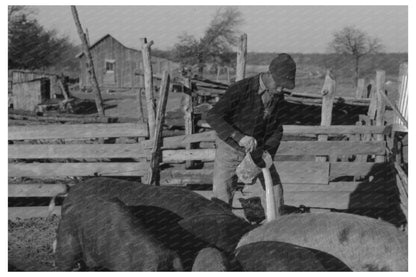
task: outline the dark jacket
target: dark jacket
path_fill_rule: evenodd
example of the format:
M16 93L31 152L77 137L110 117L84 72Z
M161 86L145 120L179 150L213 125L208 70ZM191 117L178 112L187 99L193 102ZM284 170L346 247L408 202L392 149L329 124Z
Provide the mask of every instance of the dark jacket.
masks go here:
M258 144L257 150L267 150L273 157L276 152L283 134L283 128L279 121L279 104L284 100L282 95L274 95L271 104L269 117L263 118L265 108L261 97L258 93L259 87L259 75L244 79L231 86L211 110L207 113L207 121L217 133L218 137L234 148L244 152L244 148L238 145L238 141L245 135L251 136L256 139Z

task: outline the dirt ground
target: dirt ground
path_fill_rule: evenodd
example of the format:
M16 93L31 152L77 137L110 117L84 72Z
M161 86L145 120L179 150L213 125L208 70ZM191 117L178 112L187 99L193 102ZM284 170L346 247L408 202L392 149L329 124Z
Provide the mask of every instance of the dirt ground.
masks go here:
M10 266L16 267L13 270L26 271L54 271L52 247L53 242L56 236L56 231L58 227L59 217L55 215L49 218L39 218L8 220L8 256L9 270L11 270Z

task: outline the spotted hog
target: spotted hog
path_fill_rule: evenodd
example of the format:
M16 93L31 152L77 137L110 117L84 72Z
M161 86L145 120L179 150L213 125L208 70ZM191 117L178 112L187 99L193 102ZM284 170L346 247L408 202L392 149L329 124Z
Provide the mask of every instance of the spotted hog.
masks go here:
M277 220L263 225L253 230L242 237L237 247L242 247L252 243L264 241L275 241L288 243L321 251L330 254L345 263L348 267L354 271L407 271L408 267L408 258L407 235L392 225L382 221L367 217L343 213L323 213L319 214L298 214L283 216Z

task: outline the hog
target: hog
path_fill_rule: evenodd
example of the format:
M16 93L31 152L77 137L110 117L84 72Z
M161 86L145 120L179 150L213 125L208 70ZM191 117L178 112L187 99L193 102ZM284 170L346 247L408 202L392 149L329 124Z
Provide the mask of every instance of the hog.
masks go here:
M242 271L351 271L346 265L334 257L326 253L319 251L287 243L272 241L261 241L244 245L236 249L235 254L235 260L234 264L238 264Z
M265 224L251 231L242 237L238 244L237 249L252 243L264 241L275 241L289 243L300 246L321 251L330 254L346 264L346 266L354 271L407 271L408 267L408 255L407 236L394 226L386 222L367 217L343 213L322 213L318 214L296 214L283 216L276 220Z
M75 221L83 216L82 211L86 210L85 206L99 197L106 201L116 198L124 204L134 218L138 218L149 234L167 248L177 253L182 263L184 270L191 270L195 258L198 252L205 247L214 246L226 252L233 251L242 235L250 230L250 224L234 215L231 210L215 203L185 188L171 187L160 187L145 185L139 183L110 178L93 178L85 182L75 185L70 190L62 206L62 224L71 223L67 230L84 223ZM211 236L206 239L195 234L184 227L194 222L202 226L208 226L211 234L216 234L215 237ZM62 240L61 244L66 241L72 241L76 244L79 237L76 233L72 236ZM59 247L59 237L57 253L67 248L71 250L70 243ZM57 260L64 259L65 255L59 255ZM65 232L60 232L57 236L65 236ZM73 261L77 258L73 255L69 255ZM88 209L95 209L90 204Z
M84 204L66 209L58 229L56 256L56 265L59 270L64 271L72 270L77 262L82 262L88 270L131 271L177 271L182 270L181 262L177 254L163 245L144 227L140 219L134 216L126 205L116 198L104 200L100 198L95 198Z

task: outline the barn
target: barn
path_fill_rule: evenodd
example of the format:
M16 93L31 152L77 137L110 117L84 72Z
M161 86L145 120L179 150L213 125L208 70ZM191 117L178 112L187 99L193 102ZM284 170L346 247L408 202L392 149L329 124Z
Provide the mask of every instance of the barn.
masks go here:
M89 47L90 49L99 86L106 91L116 90L123 90L135 88L143 88L144 86L142 55L141 51L131 48L125 46L111 35L107 34ZM160 76L163 70L168 70L171 74L174 70L179 68L179 64L166 59L152 56L152 63L153 75ZM79 84L81 89L86 89L91 87L86 64L87 61L84 53L80 53L76 56L80 61L80 69Z

